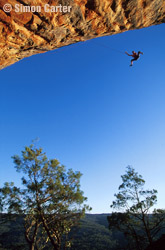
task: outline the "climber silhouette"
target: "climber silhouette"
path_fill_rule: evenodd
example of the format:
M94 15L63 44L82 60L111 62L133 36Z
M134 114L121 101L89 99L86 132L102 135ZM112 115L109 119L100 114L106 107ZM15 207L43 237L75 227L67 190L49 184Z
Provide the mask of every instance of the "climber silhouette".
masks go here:
M128 56L132 56L133 58L131 61L130 67L131 66L133 66L133 61L135 61L139 59L141 53L142 54L144 53L140 51L137 52L139 53L137 53L134 51L132 51L132 55L131 55L126 52L125 52Z

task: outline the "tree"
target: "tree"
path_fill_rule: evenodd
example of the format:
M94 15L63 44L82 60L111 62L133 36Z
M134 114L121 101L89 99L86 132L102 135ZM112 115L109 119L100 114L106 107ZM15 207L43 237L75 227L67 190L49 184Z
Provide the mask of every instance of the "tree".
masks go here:
M111 228L115 228L119 230L124 233L128 240L129 245L131 244L130 248L139 250L144 249L147 245L151 244L158 234L165 226L165 210L159 209L154 209L151 215L151 208L156 204L157 200L157 190L144 190L144 186L145 182L141 175L136 172L134 168L127 166L126 174L121 176L123 183L119 187L119 193L115 194L116 200L112 202L111 208L118 210L112 213L108 218L109 226Z
M50 244L55 249L65 248L70 246L70 242L67 237L72 227L76 225L80 219L85 213L85 211L90 209L84 202L88 199L82 195L84 194L80 189L80 182L81 172L75 172L71 169L66 171L65 167L58 162L58 160L54 159L49 160L41 148L36 148L33 144L23 150L21 156L16 155L12 157L14 161L16 170L19 172L23 173L22 182L23 188L18 188L12 183L5 183L4 187L1 190L1 207L4 212L20 214L24 215L25 237L30 246L30 249L42 249L46 244Z

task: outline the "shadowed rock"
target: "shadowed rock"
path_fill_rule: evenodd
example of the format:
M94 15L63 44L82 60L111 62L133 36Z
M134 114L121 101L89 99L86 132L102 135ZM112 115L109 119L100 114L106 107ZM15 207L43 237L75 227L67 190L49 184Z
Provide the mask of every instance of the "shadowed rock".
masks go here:
M165 4L164 0L6 0L0 0L0 69L1 69L18 61L23 58L39 53L41 53L81 41L83 41L97 37L115 34L129 30L138 29L165 22ZM9 12L10 5L4 5L9 3L13 9Z

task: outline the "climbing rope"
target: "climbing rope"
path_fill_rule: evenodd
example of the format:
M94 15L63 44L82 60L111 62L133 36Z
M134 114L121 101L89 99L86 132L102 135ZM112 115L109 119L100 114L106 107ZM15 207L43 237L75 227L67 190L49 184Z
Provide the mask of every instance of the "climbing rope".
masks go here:
M95 43L95 44L99 45L107 49L107 48L115 51L119 53L125 54L125 52L118 50L115 49L109 46L96 42Z

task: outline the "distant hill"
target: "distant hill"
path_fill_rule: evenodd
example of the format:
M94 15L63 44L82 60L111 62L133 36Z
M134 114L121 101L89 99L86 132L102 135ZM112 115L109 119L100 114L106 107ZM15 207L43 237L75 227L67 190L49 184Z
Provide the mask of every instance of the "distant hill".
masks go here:
M71 250L108 250L115 249L116 241L112 238L112 234L108 228L107 214L86 214L85 218L81 220L80 226L72 231L71 236L74 236L73 244L72 245ZM24 250L29 249L26 241L24 235L23 221L23 217L18 216L16 220L10 220L4 224L0 224L0 250L20 250L18 249Z
M75 228L71 231L70 236L73 240L71 250L128 250L126 241L123 234L116 230L111 231L108 229L108 225L107 216L110 214L86 214L84 218L80 222L80 226ZM29 248L24 236L23 216L17 216L16 220L11 218L7 222L3 223L0 220L0 250L28 250ZM50 247L48 247L43 250L50 250ZM164 232L163 230L160 234L160 237Z
M112 233L109 231L107 218L108 214L86 214L85 218L81 220L81 225L78 229L74 237L73 243L71 249L74 250L89 250L87 249L94 250L101 250L103 249L110 250L115 248L116 242L112 237Z

